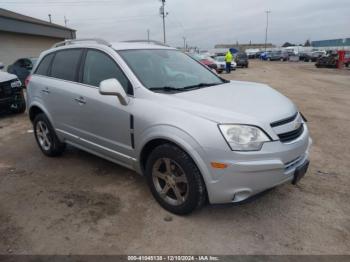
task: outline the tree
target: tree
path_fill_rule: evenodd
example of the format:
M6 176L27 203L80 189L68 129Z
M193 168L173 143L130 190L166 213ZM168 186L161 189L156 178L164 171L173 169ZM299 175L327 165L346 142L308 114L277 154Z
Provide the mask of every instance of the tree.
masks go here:
M285 42L282 46L282 47L286 47L295 46L295 45L288 42Z
M311 45L309 38L308 41L307 39L304 45L306 47L310 47Z

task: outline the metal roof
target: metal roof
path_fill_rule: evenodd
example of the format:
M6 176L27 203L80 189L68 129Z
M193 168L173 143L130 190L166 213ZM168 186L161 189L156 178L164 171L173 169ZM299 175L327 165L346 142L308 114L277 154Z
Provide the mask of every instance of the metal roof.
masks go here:
M4 31L16 33L21 33L25 34L46 36L65 39L71 38L75 38L75 32L76 30L42 20L24 15L17 13L1 8L0 9L0 31Z
M311 43L312 47L335 47L350 46L350 38L343 38L341 39L332 39L326 40L312 41Z

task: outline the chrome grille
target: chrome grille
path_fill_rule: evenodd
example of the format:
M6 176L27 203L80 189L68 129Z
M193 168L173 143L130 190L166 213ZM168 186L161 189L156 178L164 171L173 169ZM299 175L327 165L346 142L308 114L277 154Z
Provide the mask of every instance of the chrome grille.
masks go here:
M278 138L279 137L281 142L286 143L290 142L300 137L304 130L304 125L302 124L301 123L300 127L293 131L281 134L278 134Z

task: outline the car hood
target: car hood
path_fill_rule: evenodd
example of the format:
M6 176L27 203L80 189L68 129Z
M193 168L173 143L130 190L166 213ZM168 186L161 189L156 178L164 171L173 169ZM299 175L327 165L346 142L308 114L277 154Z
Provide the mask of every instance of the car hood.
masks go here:
M12 80L17 79L17 76L16 75L1 71L0 72L0 82L4 82Z
M171 102L172 106L215 122L220 123L236 123L257 125L259 124L266 125L279 120L290 117L297 111L296 107L289 99L267 85L257 83L236 81L232 81L229 83L186 92L179 93L167 97L176 101Z

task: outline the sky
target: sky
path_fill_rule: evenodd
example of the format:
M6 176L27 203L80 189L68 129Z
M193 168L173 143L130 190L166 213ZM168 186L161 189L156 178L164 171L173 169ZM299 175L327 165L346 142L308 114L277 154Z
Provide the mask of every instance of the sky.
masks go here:
M270 10L268 33L268 42L278 45L288 42L302 44L308 39L313 40L318 40L350 37L350 0L166 0L166 10L169 14L166 18L166 27L167 43L173 46L183 46L183 37L185 37L189 46L196 46L202 49L209 49L220 43L261 43L265 42L266 16L265 10ZM0 0L0 7L48 21L48 14L50 14L54 23L64 25L64 16L67 20L67 26L77 30L77 38L83 38L100 37L112 42L136 39L147 39L147 30L150 30L150 38L154 40L163 40L162 20L159 14L161 0L37 0Z

